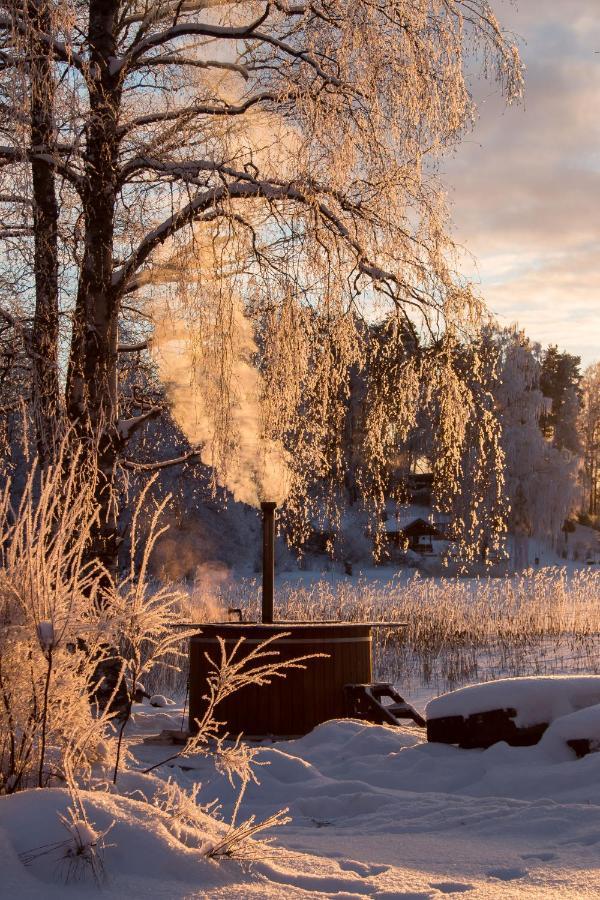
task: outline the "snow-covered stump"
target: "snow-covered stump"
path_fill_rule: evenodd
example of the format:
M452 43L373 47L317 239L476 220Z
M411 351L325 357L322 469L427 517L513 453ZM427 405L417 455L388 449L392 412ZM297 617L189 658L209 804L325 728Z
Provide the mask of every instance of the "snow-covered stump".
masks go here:
M427 705L426 712L428 741L459 745L463 748L486 748L502 740L512 746L525 746L536 744L555 720L567 721L574 713L600 704L600 676L533 676L505 679L471 686L437 697ZM561 739L581 756L592 746L595 733L589 735L590 745L584 743L589 737L578 728L573 734L561 730ZM581 717L573 719L577 725L581 721Z

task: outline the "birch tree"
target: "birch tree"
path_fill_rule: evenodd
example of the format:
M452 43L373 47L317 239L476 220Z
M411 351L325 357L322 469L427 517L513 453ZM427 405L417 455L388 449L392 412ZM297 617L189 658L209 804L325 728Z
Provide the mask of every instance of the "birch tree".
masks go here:
M516 568L525 568L529 565L528 541L531 536L558 542L565 519L573 510L576 494L577 459L567 450L559 449L546 440L540 427L540 418L546 406L540 387L541 363L541 348L529 341L523 333L509 327L498 335L500 354L500 379L495 392L502 432L501 441L506 460L506 494L510 505L509 528L513 535L514 545L514 560Z
M596 524L600 513L600 363L595 363L585 370L582 384L583 396L579 423L580 435L584 461L584 485L585 493L584 510Z
M217 291L211 316L227 334L231 296L271 321L283 343L308 309L348 339L339 344L355 354L343 317L393 311L403 325L432 337L473 324L482 311L477 298L453 275L442 190L435 175L435 158L458 141L475 113L463 65L473 48L511 101L521 93L521 69L517 50L502 30L486 0L270 0L266 2L190 0L4 0L0 6L1 176L3 275L16 291L2 300L2 318L19 330L31 361L33 402L41 457L51 456L55 423L64 412L96 456L101 474L96 495L102 511L95 551L106 564L114 562L117 539L113 483L129 437L161 408L141 405L126 421L119 416L118 354L142 351L143 343L122 339L125 317L142 330L149 310L175 294L202 297L206 273L198 269L191 280L181 266L198 240L212 242ZM14 303L26 301L27 316L15 320Z

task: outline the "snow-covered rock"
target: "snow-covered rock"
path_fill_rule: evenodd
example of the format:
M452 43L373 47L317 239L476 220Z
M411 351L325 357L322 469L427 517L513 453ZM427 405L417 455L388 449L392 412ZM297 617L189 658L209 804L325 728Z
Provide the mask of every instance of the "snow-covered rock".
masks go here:
M151 706L155 707L162 708L173 705L175 701L173 701L161 694L155 694L150 697L149 702Z

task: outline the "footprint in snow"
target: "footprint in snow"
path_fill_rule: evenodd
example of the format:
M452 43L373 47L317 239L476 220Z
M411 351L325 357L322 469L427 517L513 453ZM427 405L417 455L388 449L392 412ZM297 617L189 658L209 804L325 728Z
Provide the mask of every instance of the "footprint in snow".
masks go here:
M539 860L544 862L553 860L557 858L557 854L552 852L541 851L536 853L535 852L521 855L521 858L525 860L531 859L532 860Z
M510 881L526 877L528 874L527 870L516 867L500 867L488 870L487 870L486 874L488 877L504 881Z
M361 877L370 877L379 875L389 870L390 867L386 865L381 865L365 864L357 861L349 860L338 860L338 865L342 870L352 872Z
M442 882L437 882L429 883L429 886L444 894L462 893L470 891L474 889L474 885L467 883L462 883L450 881L446 881Z
M373 895L374 900L430 900L433 896L430 891L425 892L417 891L416 892L410 891L396 891L392 890L378 892Z

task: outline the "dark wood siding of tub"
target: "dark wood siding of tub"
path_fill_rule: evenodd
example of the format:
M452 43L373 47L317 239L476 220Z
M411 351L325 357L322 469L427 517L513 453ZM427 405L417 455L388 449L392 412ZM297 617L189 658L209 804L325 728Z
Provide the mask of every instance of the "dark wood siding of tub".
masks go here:
M274 678L271 684L263 686L248 685L228 697L217 708L215 718L226 723L223 729L233 736L243 733L249 736L288 736L305 734L322 722L345 715L343 687L348 683L365 683L371 681L371 628L361 624L277 625L203 625L202 632L190 640L190 730L196 730L195 721L201 718L206 708L207 680L211 667L208 657L217 664L220 659L219 636L224 640L228 654L241 636L244 640L236 655L239 660L268 637L289 632L267 648L278 652L278 657L269 657L264 661L287 660L315 653L327 654L326 658L312 658L303 663L304 669L289 669L285 678Z

